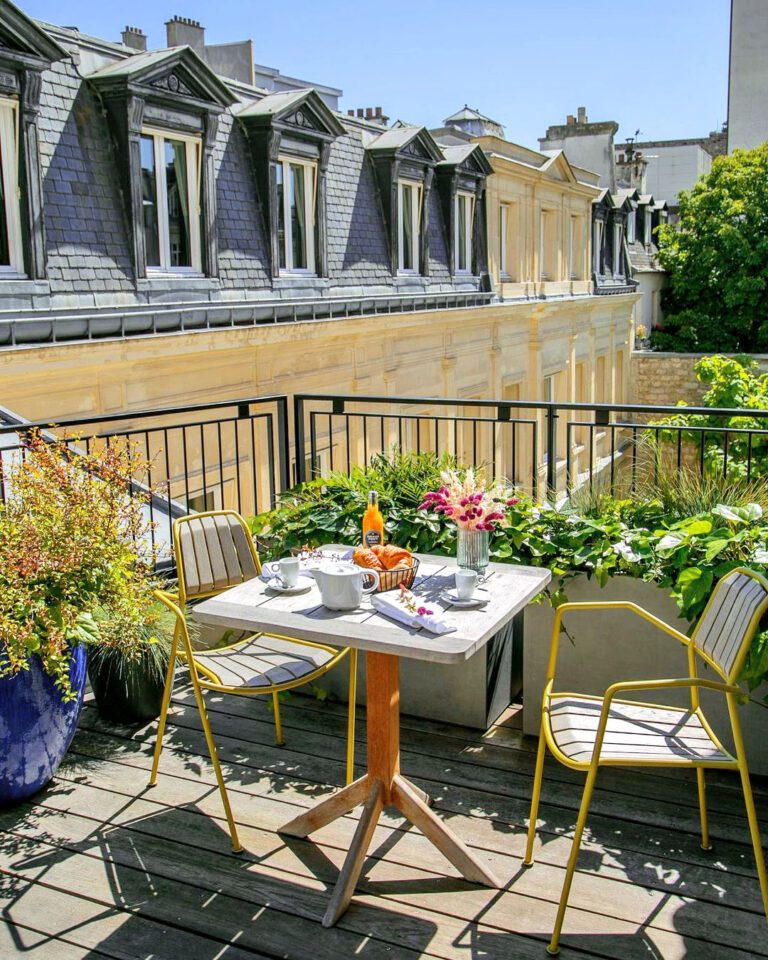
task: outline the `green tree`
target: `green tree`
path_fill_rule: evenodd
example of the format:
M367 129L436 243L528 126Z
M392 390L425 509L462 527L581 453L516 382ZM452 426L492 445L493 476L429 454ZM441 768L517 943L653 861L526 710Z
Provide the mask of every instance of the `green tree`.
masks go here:
M658 236L660 262L668 272L669 283L664 295L665 320L662 328L653 332L652 343L658 349L689 351L763 352L768 350L768 147L768 143L749 151L736 150L732 155L715 158L710 173L700 179L691 190L680 193L679 224L659 227Z

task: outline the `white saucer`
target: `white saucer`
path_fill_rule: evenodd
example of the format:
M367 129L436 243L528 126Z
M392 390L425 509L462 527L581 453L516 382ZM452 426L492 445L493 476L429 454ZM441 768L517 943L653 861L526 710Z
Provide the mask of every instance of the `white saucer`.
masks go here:
M283 594L300 594L306 592L311 589L314 581L309 580L309 578L300 578L298 583L291 587L284 585L278 578L274 577L267 582L267 588L275 592Z
M457 594L455 589L445 589L440 594L440 599L457 608L462 608L469 609L484 605L489 602L490 598L488 591L478 588L471 599L460 599Z

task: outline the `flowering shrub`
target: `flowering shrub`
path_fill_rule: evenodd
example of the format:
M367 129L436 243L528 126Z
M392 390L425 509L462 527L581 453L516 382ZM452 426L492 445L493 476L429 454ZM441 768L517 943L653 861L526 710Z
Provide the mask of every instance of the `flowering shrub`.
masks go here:
M97 453L81 453L60 442L48 442L37 433L31 433L23 456L5 472L6 503L0 506L0 677L12 676L27 668L30 656L37 654L65 700L72 697L69 681L70 648L77 643L95 641L100 635L95 610L124 602L126 586L146 574L152 559L138 557L138 544L146 537L148 525L142 511L147 497L131 488L132 479L141 475L145 466L127 443L114 442Z
M507 489L498 484L487 490L484 478L470 467L462 475L458 470L450 469L442 471L440 475L442 484L438 490L427 492L418 508L420 510L431 510L452 520L459 526L466 529L492 532L499 526L507 525L506 507L511 507L519 502Z

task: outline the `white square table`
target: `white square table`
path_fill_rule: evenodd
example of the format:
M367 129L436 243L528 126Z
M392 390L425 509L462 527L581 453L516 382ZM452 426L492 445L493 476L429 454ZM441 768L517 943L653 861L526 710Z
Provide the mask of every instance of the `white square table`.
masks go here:
M439 599L440 591L454 584L455 560L429 555L418 555L420 565L413 589L432 609L443 608L458 630L439 636L400 624L376 612L366 597L358 611L335 612L323 607L317 585L302 594L286 595L274 593L261 578L251 579L197 605L192 614L200 623L278 634L321 643L356 648L367 653L367 774L280 828L280 833L303 838L362 804L364 808L323 920L323 926L332 926L348 907L380 814L385 806L394 806L426 836L469 881L498 888L497 878L430 809L428 796L400 773L399 751L399 657L455 664L465 662L545 588L552 576L547 569L490 563L484 585L491 597L484 606L473 609L454 609Z

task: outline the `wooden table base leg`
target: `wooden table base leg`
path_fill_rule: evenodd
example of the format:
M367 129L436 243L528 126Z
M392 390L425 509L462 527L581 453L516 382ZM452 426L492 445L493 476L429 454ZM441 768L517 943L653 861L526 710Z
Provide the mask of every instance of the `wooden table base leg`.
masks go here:
M428 796L400 774L398 658L391 655L368 652L367 657L367 722L368 774L284 826L278 832L302 838L348 813L361 803L364 807L349 850L323 919L323 927L333 926L349 905L382 810L389 805L394 806L424 834L459 871L466 880L492 887L501 886L495 876L430 809Z
M396 775L391 788L392 799L395 805L440 851L459 871L466 880L494 888L501 887L500 883L493 873L434 813L422 799L422 792L401 775Z
M349 905L356 885L370 844L383 807L384 787L380 781L375 781L366 801L347 856L345 860L322 922L324 927L333 926Z
M298 816L280 828L279 833L299 838L303 838L350 812L359 805L365 803L370 790L369 776L365 775Z

